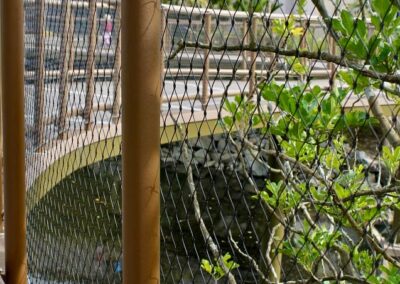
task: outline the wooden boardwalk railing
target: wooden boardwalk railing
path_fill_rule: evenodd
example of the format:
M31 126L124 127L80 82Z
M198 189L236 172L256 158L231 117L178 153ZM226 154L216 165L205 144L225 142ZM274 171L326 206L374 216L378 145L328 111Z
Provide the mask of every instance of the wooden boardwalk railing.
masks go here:
M34 79L36 97L35 120L36 145L40 148L49 141L44 132L48 125L57 125L58 139L64 139L68 130L69 121L81 116L84 121L84 129L92 129L97 111L111 112L110 123L117 123L120 112L121 97L120 86L120 68L121 64L119 26L120 19L119 4L116 0L104 4L97 2L95 6L87 4L95 2L73 1L41 0L40 5L40 27L35 35L37 44L35 51L27 50L27 55L37 52L39 60L34 70L26 70L25 77L27 81ZM245 12L236 12L162 5L162 11L165 30L163 38L163 47L164 59L177 48L178 41L183 38L179 33L186 32L186 36L190 36L189 32L198 36L204 44L227 41L255 44L260 40L257 36L257 32L266 21L265 15L255 12L249 25L249 14ZM262 76L266 65L272 61L273 55L259 52L227 52L223 54L205 50L202 54L195 48L187 48L183 54L165 64L164 77L178 82L180 78L192 77L202 81L200 94L195 90L190 90L201 102L203 110L209 107L210 95L216 97L223 92L212 89L213 81L234 76L236 81L249 82L248 93L254 93L258 76ZM61 7L63 11L61 17L63 21L61 35L53 34L54 37L61 36L60 53L58 69L46 69L45 62L54 57L51 46L43 35L45 31L44 5ZM98 17L103 8L108 11L117 10L109 14L115 14L112 46L104 46L100 27L104 20ZM45 115L46 83L53 78L59 78L57 105L58 111ZM86 40L80 35L74 33L75 14L74 9L82 8L89 9ZM96 82L100 79L108 79L112 81L114 91L101 95L109 97L106 103L95 103ZM83 78L86 83L84 105L73 105L70 93L72 84ZM328 79L335 70L334 64L327 66L311 70L311 76ZM215 29L222 30L224 26L229 27L233 22L237 36L228 35L225 39L216 37ZM323 28L317 16L308 17L310 29L318 30ZM274 20L285 19L288 15L270 14L267 19L271 24ZM277 75L299 77L295 72L282 70ZM103 58L111 59L112 66L101 68ZM86 69L74 67L77 61L85 62ZM302 48L312 48L307 41L302 41ZM335 51L333 41L329 41L328 50ZM305 18L295 15L296 20L300 23ZM164 102L170 101L172 97L164 96ZM87 43L78 46L82 40ZM49 42L57 45L57 40ZM31 1L26 1L26 5L30 5Z

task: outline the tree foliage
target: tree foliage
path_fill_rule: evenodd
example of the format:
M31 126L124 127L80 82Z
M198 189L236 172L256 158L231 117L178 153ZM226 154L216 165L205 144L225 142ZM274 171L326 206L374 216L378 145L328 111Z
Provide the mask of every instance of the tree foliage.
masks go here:
M265 187L259 188L254 184L254 198L263 204L272 219L278 220L278 226L284 227L284 235L272 234L265 253L268 270L256 269L265 282L279 282L276 270L282 268L272 265L273 259L281 255L298 263L312 281L328 283L342 280L358 283L400 283L400 263L386 248L396 245L399 226L398 212L400 208L399 192L400 138L394 124L396 117L390 118L384 116L377 101L377 96L386 96L396 101L399 95L398 86L392 82L399 77L400 26L399 2L387 0L370 0L352 10L338 10L335 17L326 17L319 1L312 1L325 19L326 31L336 40L342 64L336 74L339 86L332 84L329 90L310 84L310 80L299 80L295 86L280 83L274 79L274 75L262 79L256 94L257 100L243 94L236 96L234 100L226 99L223 107L229 115L221 119L221 125L230 132L235 131L242 144L236 145L242 152L251 151L258 162L265 163L275 177L265 180ZM367 164L356 158L358 152L357 143L345 134L356 132L365 127L380 128L383 134L375 156ZM280 39L285 38L277 48L284 49L290 48L288 38L293 38L292 47L299 49L299 42L305 31L298 21L291 17L282 22L275 21L273 25L274 36ZM296 57L284 56L284 60L291 70L305 78L313 67ZM369 101L370 110L345 110L344 105L349 98L355 94ZM247 137L253 127L259 128L267 143L263 147L254 144ZM243 165L245 178L252 179L249 174L251 166ZM394 218L384 231L378 229L379 225ZM304 11L305 1L300 1L300 11ZM387 80L381 74L390 75L393 80ZM350 232L356 234L357 238L349 236ZM257 258L248 254L249 260ZM280 244L274 246L271 240Z

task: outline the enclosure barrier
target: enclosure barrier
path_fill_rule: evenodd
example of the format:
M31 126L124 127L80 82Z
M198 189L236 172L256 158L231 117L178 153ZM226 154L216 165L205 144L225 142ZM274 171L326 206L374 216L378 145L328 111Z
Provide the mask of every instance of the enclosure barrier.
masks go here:
M109 0L26 0L4 2L2 42L3 115L6 254L6 278L9 283L29 282L170 283L400 283L399 204L400 131L398 123L399 101L399 3L390 0L368 1L269 1L257 3L253 1L172 1L167 3ZM24 100L25 129L22 122L22 93Z

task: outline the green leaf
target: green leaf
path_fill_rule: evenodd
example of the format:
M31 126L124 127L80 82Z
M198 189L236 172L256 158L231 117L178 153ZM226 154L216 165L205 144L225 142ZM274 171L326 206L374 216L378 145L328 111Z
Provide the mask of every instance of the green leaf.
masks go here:
M278 97L278 93L273 90L271 89L273 88L264 88L262 91L262 97L267 101L271 101L276 102L276 101Z
M339 183L335 183L334 186L335 191L338 197L341 199L348 197L351 193L350 191L346 189L341 185Z
M336 31L338 31L345 35L347 35L347 32L345 28L342 24L342 23L343 22L338 19L333 19L332 22L333 29Z
M362 41L366 36L367 34L367 28L365 22L363 20L357 19L356 22L356 30L357 34Z
M233 123L233 118L228 116L223 118L223 123L228 127L232 127Z
M372 15L371 18L371 23L374 25L375 29L380 30L381 28L381 18L380 20L379 16L375 15Z
M307 71L306 67L301 64L300 62L296 62L292 67L295 72L300 75L303 75L307 73Z
M207 272L208 273L212 275L213 267L208 260L204 259L202 259L201 262L201 268Z
M354 22L352 14L348 11L346 10L342 10L341 14L341 18L343 26L346 29L347 33L347 34L351 34L353 32L354 26Z
M392 4L390 0L372 0L371 3L373 10L377 12L381 19L383 19L388 12Z
M256 126L260 124L261 120L259 115L253 115L252 118L252 126Z
M296 101L294 97L287 91L283 91L279 97L279 106L282 110L287 112L291 114L294 114L296 111Z

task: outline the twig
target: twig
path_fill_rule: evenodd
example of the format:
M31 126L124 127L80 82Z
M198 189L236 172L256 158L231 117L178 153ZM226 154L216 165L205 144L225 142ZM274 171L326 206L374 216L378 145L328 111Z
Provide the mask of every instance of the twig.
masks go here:
M361 238L365 238L375 251L381 254L384 258L390 262L395 266L400 269L400 262L395 259L387 254L386 250L383 248L378 244L376 239L372 236L368 235L369 234L363 231L365 230L358 225L358 224L349 213L347 208L345 207L343 203L337 196L334 190L332 188L328 191L333 195L333 200L336 206L338 206L355 231L356 231Z
M369 105L374 116L379 120L380 124L383 129L384 132L387 133L387 138L392 146L395 147L400 146L400 137L396 132L393 125L391 125L385 116L380 105L377 102L377 97L372 91L370 88L366 88L365 91L366 96L368 100Z
M193 203L195 214L195 219L199 224L202 235L208 247L217 261L219 265L227 276L230 284L236 284L236 280L234 276L229 269L225 264L217 246L207 228L201 215L201 211L196 192L195 185L193 177L193 171L191 166L190 161L187 143L184 139L184 134L182 129L180 125L170 112L170 115L176 126L181 139L183 142L182 150L183 158L184 165L187 171L187 180L189 187L191 196L193 199Z
M259 267L256 261L251 256L246 253L242 251L238 245L238 243L234 240L232 235L231 230L228 231L229 237L229 239L233 246L239 253L241 255L247 259L259 275L264 283L267 280L264 274Z
M268 263L268 265L275 280L275 282L278 282L278 277L274 268L272 264L272 259L271 261L270 255L272 244L274 240L274 237L279 226L281 226L281 224L277 224L277 225L273 227L270 236L271 234L271 236L268 242L266 251L265 252L265 257Z
M353 201L355 198L365 196L379 196L395 192L399 192L400 188L400 186L394 186L396 187L392 187L386 188L373 190L359 191L347 197L340 199L341 202L344 202Z
M342 265L344 265L342 269L343 269L344 272L354 276L357 275L353 265L352 264L351 258L348 252L345 250L340 246L336 244L333 244L332 247L335 250L339 253L340 257L342 260Z

